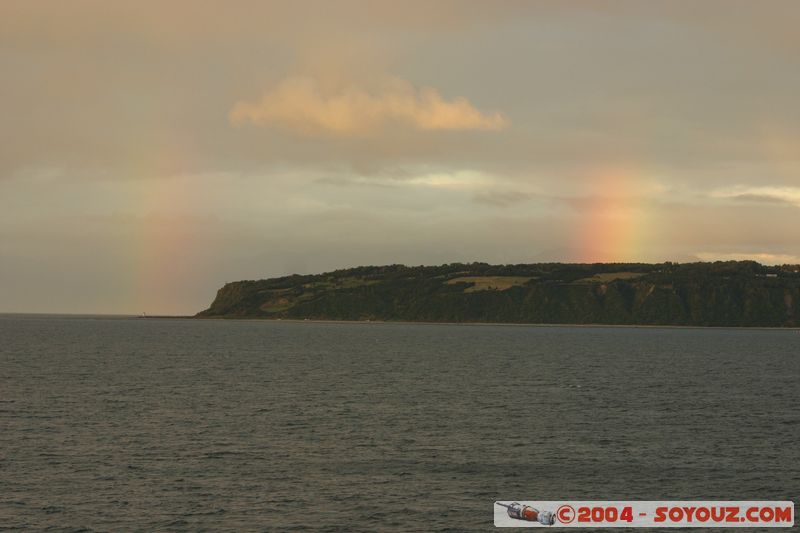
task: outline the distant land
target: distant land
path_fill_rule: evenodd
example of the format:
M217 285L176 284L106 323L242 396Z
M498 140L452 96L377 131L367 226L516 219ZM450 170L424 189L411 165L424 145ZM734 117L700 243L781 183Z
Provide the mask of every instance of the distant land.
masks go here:
M312 320L564 324L647 325L752 327L797 327L800 323L800 265L766 266L750 261L692 263L538 264L495 265L479 263L432 266L366 266L313 275L295 275L269 279L228 283L220 289L210 307L195 316L201 318L307 319Z

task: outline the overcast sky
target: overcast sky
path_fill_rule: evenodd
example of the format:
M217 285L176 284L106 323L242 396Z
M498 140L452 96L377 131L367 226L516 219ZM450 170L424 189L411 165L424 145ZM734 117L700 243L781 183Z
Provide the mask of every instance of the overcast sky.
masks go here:
M3 0L0 11L0 312L194 313L206 307L223 282L373 264L507 263L553 261L685 261L751 258L768 264L800 261L800 1L670 1L432 2L94 1L44 2Z

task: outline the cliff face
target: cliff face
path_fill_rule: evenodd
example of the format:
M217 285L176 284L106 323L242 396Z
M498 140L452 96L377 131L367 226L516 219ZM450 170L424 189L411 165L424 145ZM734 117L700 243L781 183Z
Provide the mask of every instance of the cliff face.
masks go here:
M211 307L196 316L202 317L425 321L436 322L478 322L730 326L800 326L800 266L766 267L753 262L719 262L684 264L597 264L591 265L545 264L521 265L453 264L436 267L361 267L322 274L230 283L219 290Z

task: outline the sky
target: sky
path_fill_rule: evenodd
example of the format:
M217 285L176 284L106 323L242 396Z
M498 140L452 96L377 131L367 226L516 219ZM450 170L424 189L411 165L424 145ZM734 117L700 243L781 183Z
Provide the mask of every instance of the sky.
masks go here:
M224 282L383 264L677 261L752 259L768 264L800 263L800 3L794 0L548 1L205 1L98 1L42 2L3 0L0 11L0 312L189 314L205 309Z

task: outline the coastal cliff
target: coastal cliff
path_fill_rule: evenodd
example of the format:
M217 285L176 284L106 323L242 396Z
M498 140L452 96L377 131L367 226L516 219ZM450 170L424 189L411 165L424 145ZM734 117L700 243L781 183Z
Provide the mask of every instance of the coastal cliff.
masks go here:
M210 308L195 315L200 318L239 318L448 322L493 322L516 323L762 327L797 327L800 323L800 265L768 266L749 261L678 264L559 264L492 265L481 263L410 267L400 265L359 267L315 275L297 275L261 280L228 283L220 289Z

